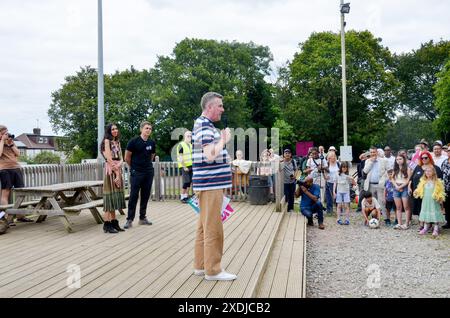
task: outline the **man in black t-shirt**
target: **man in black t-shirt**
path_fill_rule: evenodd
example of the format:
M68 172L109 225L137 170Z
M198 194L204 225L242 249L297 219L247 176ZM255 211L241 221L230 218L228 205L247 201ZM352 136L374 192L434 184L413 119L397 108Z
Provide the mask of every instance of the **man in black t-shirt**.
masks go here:
M152 132L152 125L148 122L145 121L141 123L140 127L141 135L129 141L125 154L125 160L130 167L131 191L129 200L127 221L124 228L128 229L132 227L132 223L135 217L136 207L140 192L141 197L140 202L140 216L139 225L152 225L152 222L147 219L146 214L146 210L151 191L154 174L153 163L156 151L156 145L154 141L149 139Z

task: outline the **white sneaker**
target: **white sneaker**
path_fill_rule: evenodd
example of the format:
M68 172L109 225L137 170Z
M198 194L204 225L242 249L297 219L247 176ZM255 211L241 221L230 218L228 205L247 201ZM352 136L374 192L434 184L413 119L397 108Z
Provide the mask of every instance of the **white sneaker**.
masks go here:
M215 281L213 280L222 281L229 281L237 279L237 276L233 274L228 273L224 271L223 271L219 273L219 274L211 276L207 275L205 275L205 279L209 281Z
M204 276L205 274L205 270L202 270L194 269L194 273L192 273L196 276Z

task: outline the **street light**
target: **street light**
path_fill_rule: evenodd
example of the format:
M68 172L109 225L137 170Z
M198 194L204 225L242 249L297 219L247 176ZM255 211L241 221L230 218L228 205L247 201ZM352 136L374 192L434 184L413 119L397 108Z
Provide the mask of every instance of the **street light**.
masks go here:
M350 3L345 3L341 0L340 10L341 14L341 44L342 66L342 87L343 109L343 128L344 146L348 146L347 125L347 104L346 81L346 64L345 41L345 14L348 14L350 11Z
M103 62L103 43L102 20L102 0L98 0L98 103L97 107L98 113L98 148L97 146L98 155L97 159L100 163L103 157L100 150L100 146L104 136L104 129L105 125L104 120L104 85Z
M343 14L347 14L350 13L350 3L341 3L341 8L340 12Z

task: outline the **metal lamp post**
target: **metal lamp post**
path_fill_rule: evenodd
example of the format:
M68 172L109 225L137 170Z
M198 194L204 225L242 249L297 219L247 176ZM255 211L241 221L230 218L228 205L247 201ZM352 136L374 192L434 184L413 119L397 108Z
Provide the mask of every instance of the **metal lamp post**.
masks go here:
M340 10L341 14L341 52L342 58L342 87L343 109L343 128L344 146L348 146L347 123L347 103L346 80L346 64L345 41L345 14L348 14L350 11L350 3L345 3L341 0Z
M97 160L101 162L102 158L100 149L100 145L104 136L104 129L105 125L104 120L104 84L103 61L103 43L102 20L102 0L98 0L98 148L98 155Z

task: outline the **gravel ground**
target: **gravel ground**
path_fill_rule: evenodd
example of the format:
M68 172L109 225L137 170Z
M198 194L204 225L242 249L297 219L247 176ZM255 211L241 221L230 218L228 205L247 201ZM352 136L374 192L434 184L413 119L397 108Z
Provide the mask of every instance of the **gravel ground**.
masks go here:
M369 298L384 297L393 298L416 297L434 298L439 297L450 298L450 230L442 230L439 238L433 238L430 234L424 237L418 234L418 222L415 216L412 228L408 230L395 230L381 225L380 229L370 229L363 226L363 218L360 213L352 212L350 226L337 225L335 216L325 218L325 230L318 230L316 218L314 227L307 227L307 297L312 298L348 297L361 298Z

